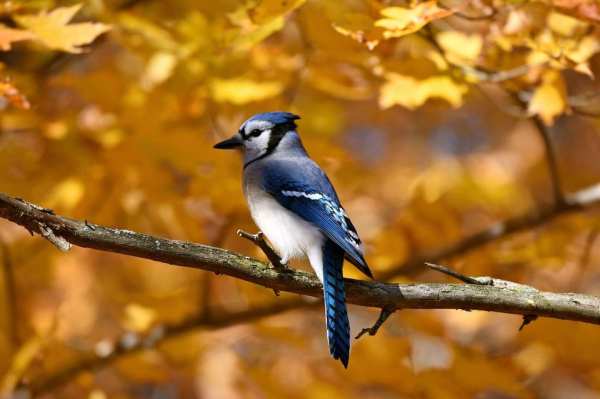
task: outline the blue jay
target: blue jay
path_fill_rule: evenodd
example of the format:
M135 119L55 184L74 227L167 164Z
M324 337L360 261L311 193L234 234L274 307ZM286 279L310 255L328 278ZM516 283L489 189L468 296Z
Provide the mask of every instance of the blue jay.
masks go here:
M299 116L286 112L270 112L254 115L242 124L236 135L215 145L216 149L240 149L243 154L243 189L253 219L281 257L281 263L286 264L291 258L307 258L323 286L327 335L330 352L334 359L339 359L346 368L349 360L350 340L350 331L346 305L342 268L345 257L367 276L373 277L364 257L361 242L355 228L344 210L328 177L308 155L296 131L296 122Z

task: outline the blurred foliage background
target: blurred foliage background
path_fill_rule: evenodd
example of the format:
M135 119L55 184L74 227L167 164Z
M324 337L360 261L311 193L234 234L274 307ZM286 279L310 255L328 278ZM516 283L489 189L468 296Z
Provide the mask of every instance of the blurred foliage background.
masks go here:
M234 235L235 228L254 230L240 188L241 159L212 150L212 144L236 131L240 123L256 111L287 110L300 114L299 131L311 155L328 173L367 246L367 258L377 277L420 255L445 248L497 222L551 207L555 200L544 133L555 154L560 189L567 194L600 181L597 84L600 5L594 0L489 0L422 2L374 0L228 0L218 1L94 0L84 1L0 1L0 190L54 209L57 213L150 234L214 245L261 257L257 249ZM76 248L65 254L19 227L0 220L0 389L7 397L31 384L47 398L303 398L600 398L600 330L590 325L540 319L519 333L520 317L481 312L408 310L395 313L378 334L354 342L348 371L328 357L320 306L283 312L272 306L294 298L232 279L118 255ZM600 226L598 211L589 208L444 261L466 274L495 276L553 291L573 291L600 295L600 250L595 244ZM377 314L374 310L350 307L352 331L371 325ZM420 269L398 277L396 281L446 281L445 277ZM130 354L126 349L157 330L162 339ZM224 316L221 324L201 321L205 314ZM271 317L238 317L259 308ZM345 275L358 278L359 274L349 266ZM177 326L161 336L160 326Z

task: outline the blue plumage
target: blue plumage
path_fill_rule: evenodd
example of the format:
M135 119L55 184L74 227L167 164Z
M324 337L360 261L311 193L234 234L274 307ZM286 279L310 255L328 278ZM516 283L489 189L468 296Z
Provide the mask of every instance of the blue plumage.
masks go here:
M309 158L295 130L297 116L287 112L270 112L256 115L246 121L235 136L218 144L216 148L241 148L244 156L244 191L253 219L285 262L294 257L307 257L323 285L327 334L330 352L333 357L340 360L346 368L349 360L350 342L350 331L346 306L343 275L343 262L345 257L367 276L373 277L364 258L361 241L355 228L342 206L330 180L314 161Z
M249 118L247 122L254 121L265 121L270 122L276 125L281 124L288 123L301 118L299 116L289 112L276 111L278 112L269 112L256 114L250 118Z
M335 191L328 178L316 164L304 165L302 174L288 172L295 169L289 165L282 165L290 162L279 161L279 165L274 165L264 172L262 182L264 190L273 196L280 205L298 215L305 220L319 227L325 235L342 249L352 263L368 276L373 277L362 254L361 243L355 228L342 207Z
M326 240L323 249L324 276L323 283L324 299L326 319L327 335L330 353L334 359L339 359L346 368L348 366L350 346L350 330L346 304L342 269L343 263L344 253L342 249L330 240Z

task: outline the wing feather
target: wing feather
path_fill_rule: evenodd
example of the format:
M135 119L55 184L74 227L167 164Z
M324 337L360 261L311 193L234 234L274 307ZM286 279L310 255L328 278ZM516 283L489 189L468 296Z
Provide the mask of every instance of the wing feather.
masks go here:
M324 234L344 251L348 259L367 276L373 277L364 257L361 242L354 226L340 203L336 193L326 175L312 162L310 168L303 166L305 170L291 169L291 165L269 165L270 173L265 173L262 183L265 191L275 198L278 203L320 229Z

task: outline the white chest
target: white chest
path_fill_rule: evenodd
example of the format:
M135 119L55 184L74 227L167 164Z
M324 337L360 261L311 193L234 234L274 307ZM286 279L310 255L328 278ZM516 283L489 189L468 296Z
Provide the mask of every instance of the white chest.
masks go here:
M245 193L249 206L252 217L259 228L265 235L280 255L285 264L290 258L302 258L308 256L309 253L321 248L323 243L323 236L319 229L302 219L283 207L274 199L268 194L261 190L250 187L246 187Z

